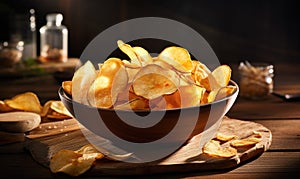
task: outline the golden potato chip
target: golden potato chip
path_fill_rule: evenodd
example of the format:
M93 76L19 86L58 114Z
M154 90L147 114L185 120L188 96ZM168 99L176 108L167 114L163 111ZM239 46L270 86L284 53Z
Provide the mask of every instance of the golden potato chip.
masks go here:
M216 95L215 100L219 100L228 96L233 93L236 89L236 87L234 86L230 86L232 85L224 87L223 87L219 89Z
M85 145L79 149L74 152L76 152L82 154L87 156L85 157L94 157L95 159L99 159L104 158L104 155L100 152L91 144L87 144ZM91 155L86 155L89 154Z
M238 139L231 141L230 145L234 147L250 147L254 145L262 140L262 136L261 133L257 132L254 132L253 135L250 136L246 138L242 139Z
M212 71L212 74L215 80L216 80L220 87L224 87L227 86L230 80L231 76L231 68L227 65L221 65L219 66L215 69Z
M98 76L93 83L90 88L88 94L88 100L91 105L96 107L105 108L109 108L113 106L117 99L119 93L123 91L126 87L128 83L128 76L123 63L120 59L116 58L109 58L109 59L105 61L102 67Z
M74 101L84 104L88 105L89 104L88 99L88 92L91 85L93 83L97 76L96 70L93 64L89 61L87 61L84 65L79 68L74 74L72 80L72 97Z
M201 99L200 104L207 104L208 102L208 98L209 92L206 90L203 95Z
M62 87L65 92L69 95L72 95L72 81L63 81L62 83Z
M46 117L47 115L48 114L49 114L51 110L50 105L51 107L51 103L55 100L51 100L47 101L44 105L42 109L41 116L42 117Z
M76 151L68 150L61 150L57 152L51 157L50 162L50 166L49 164L50 169L53 173L62 172L72 176L78 176L82 174L91 168L96 160L99 159L104 158L104 155L98 151L91 144L87 144Z
M222 99L226 97L227 96L228 96L233 93L236 88L235 86L227 86L225 87L220 87L222 88L212 90L208 95L207 100L208 98L208 103Z
M136 97L138 98L132 99L130 101L117 105L114 107L115 109L130 110L140 110L149 109L149 100L139 97Z
M235 135L228 135L221 133L218 132L215 137L216 139L222 141L222 142L226 142L236 138L238 137Z
M119 49L127 55L130 59L132 64L137 64L135 65L141 66L141 65L140 61L139 61L137 56L134 50L129 44L125 44L122 40L118 40L117 42Z
M154 63L153 62L153 60L151 56L148 52L148 51L141 47L133 47L133 49L138 58L138 59L140 62L142 66L146 66L146 65Z
M13 98L4 100L4 101L9 107L14 109L19 110L30 112L34 112L40 114L41 114L42 110L42 108L39 100L36 94L32 92L24 92L26 93L22 93L15 96Z
M72 117L72 115L70 113L61 101L52 101L50 107L52 110L60 114L67 116Z
M207 142L202 149L202 151L203 153L208 155L209 156L219 158L230 158L236 155L237 155L237 150L235 148L228 146L230 147L223 147L221 146L219 141L213 140L211 140Z
M50 164L50 170L54 173L62 172L72 176L78 176L83 173L90 169L96 159L94 158L83 157L83 154L77 153L71 150L61 150L56 153L51 157Z
M196 60L192 60L193 64L194 68L193 66L192 74L191 76L196 84L198 85L202 84L200 82L209 76L207 75L211 73L209 69L202 63Z
M5 102L0 100L0 112L9 112L14 110L14 109L8 106Z
M177 89L177 87L179 84L179 78L177 74L173 71L168 69L164 69L158 65L152 64L144 67L139 71L135 78L133 82L133 89L135 93L136 94L143 97L147 99L154 99L165 94L170 94L174 93Z
M180 86L178 90L174 93L169 95L164 95L164 97L166 101L166 105L167 109L178 108L188 107L200 105L200 103L201 99L204 94L205 90L205 88L200 87L196 85L192 85L188 86Z
M200 85L204 87L204 89L205 87L207 91L211 91L220 89L221 87L215 78L212 74L213 73L210 73L206 76L208 77L206 77L200 81Z
M78 158L82 156L82 154L77 153L71 150L60 150L51 157L50 162L50 166L49 164L50 169L53 173L62 172L64 171L60 170L67 165L78 159Z
M193 68L193 63L190 56L189 52L185 49L181 47L171 46L173 47L168 47L163 50L158 56L158 59L162 60L171 65L176 69L182 72L191 72Z

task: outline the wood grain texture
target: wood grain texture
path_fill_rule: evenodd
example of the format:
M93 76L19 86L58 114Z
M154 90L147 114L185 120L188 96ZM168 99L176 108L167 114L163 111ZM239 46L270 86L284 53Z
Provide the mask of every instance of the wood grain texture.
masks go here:
M97 161L93 168L85 174L90 176L111 175L130 175L153 174L176 172L186 172L199 171L203 172L213 170L229 169L236 167L242 163L259 156L269 149L272 141L272 136L271 131L262 125L254 122L244 121L224 117L221 126L218 131L225 134L231 134L236 135L240 138L244 138L252 134L254 130L260 132L262 135L262 141L256 144L255 146L241 150L238 150L238 155L234 157L227 159L214 158L204 155L198 145L202 136L200 135L196 136L188 143L171 155L161 160L147 163L128 163L108 160L106 159ZM80 130L76 130L71 132L38 138L28 139L26 141L26 149L28 149L35 160L39 163L47 167L49 164L50 157L56 152L62 149L68 149L75 150L88 143L83 136ZM221 144L224 146L229 145L229 142Z
M32 112L8 112L6 113L1 113L0 116L0 130L8 132L14 132L18 133L27 132L39 126L41 119L40 115L37 114Z

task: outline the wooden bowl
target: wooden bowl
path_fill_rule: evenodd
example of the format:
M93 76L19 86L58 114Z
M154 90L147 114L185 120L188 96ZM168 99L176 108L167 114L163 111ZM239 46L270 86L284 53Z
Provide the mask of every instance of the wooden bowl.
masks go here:
M138 143L147 143L157 141L164 143L184 143L186 142L196 135L206 133L202 143L204 143L213 137L218 129L223 117L227 113L234 103L237 97L239 90L238 86L234 81L230 81L231 84L237 87L235 91L230 95L220 100L207 104L179 109L161 110L146 110L136 111L120 110L97 108L77 103L60 88L58 92L61 100L71 114L86 128L98 135L111 141L116 142L121 139L129 142ZM145 118L150 114L151 118Z

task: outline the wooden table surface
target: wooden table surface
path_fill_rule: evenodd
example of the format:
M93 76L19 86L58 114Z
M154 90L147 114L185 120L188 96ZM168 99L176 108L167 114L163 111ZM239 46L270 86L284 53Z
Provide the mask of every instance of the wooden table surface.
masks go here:
M150 175L131 177L128 178L225 178L277 178L295 176L300 176L300 101L291 102L287 102L274 96L268 96L265 100L255 101L245 99L239 96L236 102L227 115L232 118L251 121L261 124L271 130L273 139L270 149L257 158L242 164L235 168L227 170L208 172L176 173L176 172L163 175ZM49 169L42 166L32 159L31 155L28 152L23 150L22 142L0 145L0 178L14 177L23 178L69 178L67 175L52 174ZM42 103L50 99L58 99L57 91L60 85L60 81L50 76L45 75L40 77L15 78L11 79L2 78L0 81L0 99L8 98L25 91L33 91L39 96ZM275 75L274 80L275 90L281 92L300 93L300 75L299 64L274 64L275 68ZM232 64L233 72L233 79L237 81L236 64ZM103 178L112 178L108 176ZM83 176L78 178L84 178Z

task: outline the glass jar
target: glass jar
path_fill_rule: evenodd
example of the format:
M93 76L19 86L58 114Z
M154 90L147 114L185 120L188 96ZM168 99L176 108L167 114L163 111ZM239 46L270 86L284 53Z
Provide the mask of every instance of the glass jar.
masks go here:
M250 64L249 62L245 62L245 63L241 62L238 69L239 69L240 79L239 81L240 93L241 96L253 99L263 99L267 96L273 92L273 86L274 86L273 82L274 70L273 65L266 63L256 63Z
M21 60L24 46L24 42L22 41L18 41L20 42L4 42L0 44L0 67L12 67L16 64Z
M25 12L17 13L12 15L10 20L15 23L10 23L9 28L10 33L9 36L9 42L12 43L10 42L18 43L19 41L23 41L24 43L24 47L23 51L22 60L25 60L34 59L37 57L36 44L36 25L35 10L30 8L29 12Z
M66 62L68 57L68 30L63 24L62 26L63 15L59 13L51 13L53 14L48 14L46 17L47 23L46 25L40 28L40 60L43 62Z

